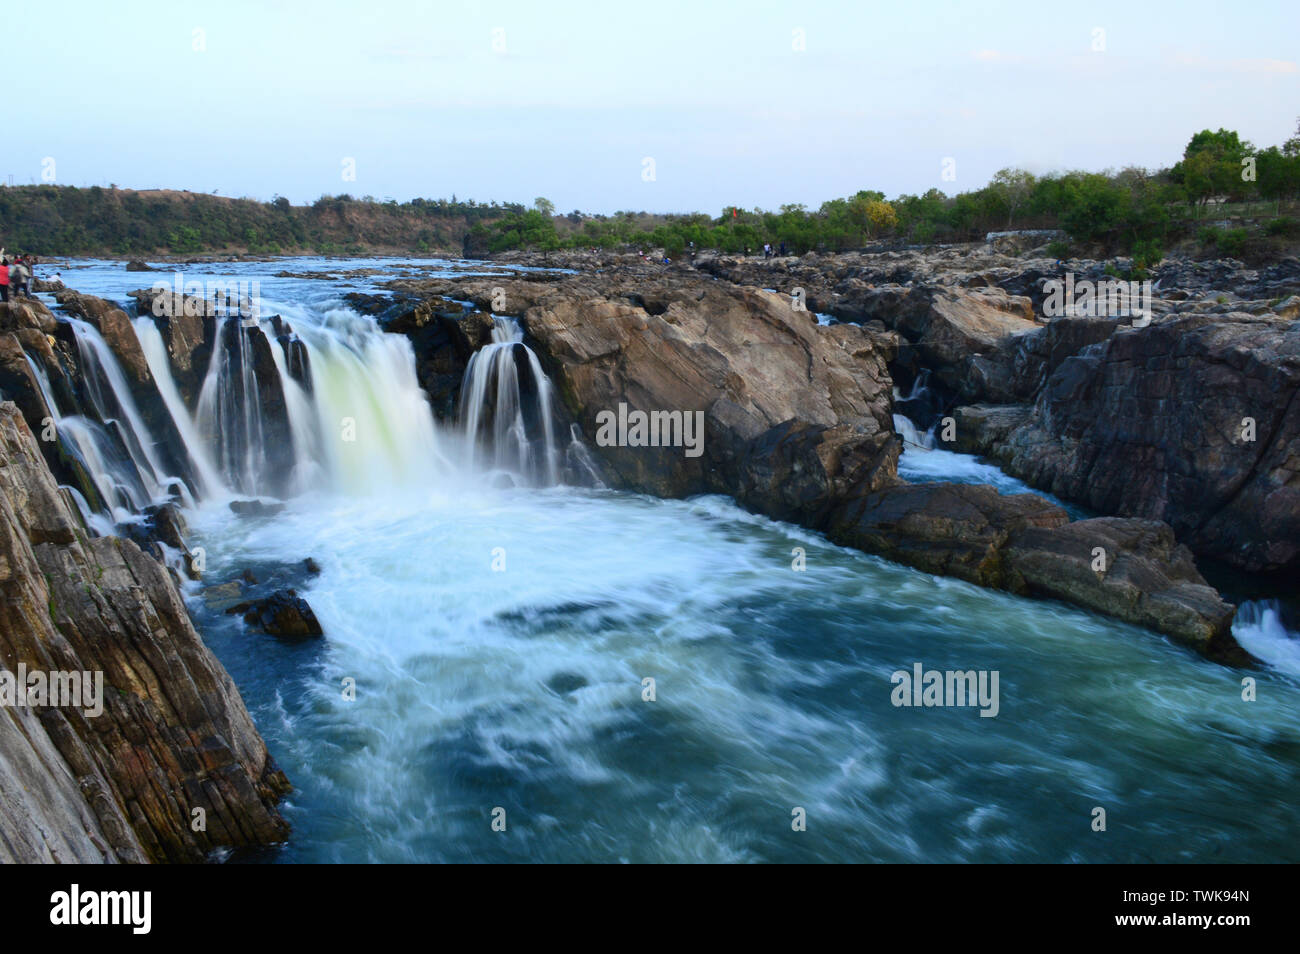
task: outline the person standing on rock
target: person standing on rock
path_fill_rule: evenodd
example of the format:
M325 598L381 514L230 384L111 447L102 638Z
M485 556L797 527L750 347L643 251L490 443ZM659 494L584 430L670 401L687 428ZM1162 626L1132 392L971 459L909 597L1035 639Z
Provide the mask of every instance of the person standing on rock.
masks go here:
M10 280L9 261L7 257L0 259L0 301L9 302L9 284Z
M17 256L10 270L10 285L15 298L31 297L29 286L29 272L22 256Z

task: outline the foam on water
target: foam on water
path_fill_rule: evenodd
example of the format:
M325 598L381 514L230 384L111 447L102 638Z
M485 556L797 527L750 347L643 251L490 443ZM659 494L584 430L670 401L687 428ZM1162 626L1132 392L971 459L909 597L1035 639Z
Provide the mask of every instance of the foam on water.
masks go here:
M315 558L323 572L298 584L325 627L325 639L291 644L246 630L240 620L191 603L205 638L232 673L273 753L296 787L284 806L295 833L273 859L306 861L1300 861L1292 803L1300 780L1300 688L1282 665L1259 672L1258 702L1242 704L1238 675L1144 630L1052 602L1026 600L925 574L831 545L817 534L747 513L720 496L678 501L567 487L502 489L458 463L468 456L454 429L436 429L419 397L409 345L341 305L337 283L267 278L262 292L307 344L314 394L288 395L298 457L320 462L280 515L239 519L211 495L188 513L194 544L206 548L210 582ZM971 708L895 708L891 675L920 661L926 668L998 671L1001 711L987 720ZM968 457L908 446L904 474L999 480ZM95 294L124 295L131 277L66 269L68 283ZM1238 621L1240 635L1279 642L1264 613ZM332 448L341 418L351 416L365 448ZM1099 839L1088 824L1098 803L1123 820ZM792 809L807 810L808 831L791 830ZM492 831L492 811L506 809L507 831ZM803 548L805 569L792 567L794 548ZM355 680L355 700L344 699L345 680Z

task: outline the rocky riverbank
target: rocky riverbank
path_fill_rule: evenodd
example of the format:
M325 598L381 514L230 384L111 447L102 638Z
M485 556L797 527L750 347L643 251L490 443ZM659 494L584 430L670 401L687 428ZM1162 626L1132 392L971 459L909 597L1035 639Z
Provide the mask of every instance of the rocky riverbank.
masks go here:
M73 707L7 705L0 708L0 860L8 862L123 862L202 861L217 849L258 846L283 841L289 832L275 805L290 785L271 759L231 679L194 630L172 579L162 565L131 541L117 536L91 537L66 493L55 482L24 416L12 402L0 403L0 588L6 609L0 616L0 661L8 672L102 674L102 712Z
M969 447L978 435L971 412L956 410L982 400L1024 407L1028 420L1058 428L1057 418L1034 409L1079 352L1094 353L1112 339L1137 335L1158 350L1165 326L1190 312L1209 325L1232 326L1242 313L1284 335L1298 301L1289 297L1300 272L1293 262L1260 272L1224 268L1172 270L1168 280L1188 286L1162 292L1151 324L1133 328L1132 318L1048 320L1041 283L1069 266L1100 277L1117 263L1058 263L979 247L761 261L698 255L694 262L665 264L597 253L512 260L574 268L576 273L522 273L514 277L406 279L390 282L391 299L354 301L415 341L421 366L439 371L425 383L435 391L461 368L456 356L482 337L490 312L517 317L612 486L665 496L726 492L754 511L823 531L839 542L924 569L1017 593L1060 599L1152 628L1219 660L1245 661L1230 632L1233 610L1203 579L1188 548L1205 542L1150 494L1142 508L1075 491L1020 468L1027 478L1106 517L1072 522L1063 510L1033 495L1003 495L988 487L939 483L909 484L897 475L901 441L893 429L894 388L926 376L937 394L923 427L949 415L957 426L951 442ZM1269 500L1262 512L1231 517L1234 539L1256 540L1275 570L1288 568L1288 543L1270 528L1293 519L1287 464L1256 476L1245 460L1220 463ZM698 457L670 447L598 440L601 419L622 406L626 414L700 413L707 435ZM1132 372L1151 400L1157 436L1176 418L1205 416L1190 388L1177 392L1168 375L1146 375L1140 366ZM1261 411L1260 443L1286 462L1290 438L1278 431L1290 398L1284 387ZM1238 312L1193 294L1199 281L1230 280L1243 293L1277 298L1235 300ZM1145 465L1137 456L1106 463L1115 473ZM1189 438L1180 448L1189 458L1214 447ZM1275 343L1278 366L1287 365L1291 337ZM1112 421L1118 448L1129 431ZM418 330L437 325L437 344ZM1171 467L1181 466L1175 448L1167 448ZM1242 554L1225 543L1213 555ZM1024 423L1005 409L996 420ZM1186 506L1209 504L1184 494Z
M1155 272L1146 314L1050 314L1049 281L1110 281L1128 262L1055 261L1001 244L764 261L709 255L668 263L596 252L509 260L561 269L389 280L381 293L344 293L349 303L412 342L416 375L439 419L456 420L470 361L491 341L514 367L523 396L543 387L532 353L556 389L554 433L579 435L606 485L666 497L725 493L753 511L813 529L842 544L930 572L1028 597L1056 599L1146 627L1231 666L1252 662L1231 636L1234 608L1204 579L1196 561L1214 559L1285 588L1298 578L1300 534L1300 263L1290 260L1254 271L1234 262L1167 263ZM158 330L147 356L132 315L110 302L44 283L62 315L37 300L0 304L0 581L9 608L0 629L4 668L104 673L104 712L7 706L0 714L1 858L8 860L201 860L215 850L280 842L288 830L274 805L289 784L273 764L229 677L196 636L172 573L200 576L175 503L205 478L174 413L195 417L215 354L230 381L219 420L239 420L256 403L259 494L287 495L293 448L287 392L317 387L307 347L279 315L251 325L219 313L214 302L140 289L134 309ZM318 638L322 628L294 588L316 570L310 561L208 585L204 605L285 639ZM900 475L900 411L951 449L984 455L1023 480L1097 515L1077 520L1048 498L969 483L910 482ZM136 488L97 481L89 455L138 456L138 473L159 485ZM247 444L222 435L220 465L237 490ZM81 515L117 508L141 517L97 537ZM236 499L230 509L256 520L283 505ZM36 439L55 421L81 444ZM500 315L516 320L525 339L501 338Z
M1048 314L1048 282L1060 280L1098 285L1130 273L1131 261L1053 260L1034 250L1009 254L1004 245L974 245L764 261L702 253L694 259L694 270L740 288L774 288L783 296L799 295L810 311L893 338L888 359L891 378L905 390L920 376L932 391L925 406L907 408L922 430L948 415L955 425L938 433L950 448L987 455L1020 480L1098 513L1165 521L1195 554L1248 572L1267 574L1281 588L1300 582L1300 328L1300 260L1292 258L1258 269L1230 260L1208 262L1166 261L1144 279L1150 283L1149 315L1135 322L1133 314ZM665 267L623 263L592 272L603 277L631 272L663 275ZM691 268L672 266L674 276L690 274Z

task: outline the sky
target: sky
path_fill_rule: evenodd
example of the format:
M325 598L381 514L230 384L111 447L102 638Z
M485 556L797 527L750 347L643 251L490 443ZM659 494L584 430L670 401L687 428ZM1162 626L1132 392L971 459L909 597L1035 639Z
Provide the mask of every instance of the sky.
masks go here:
M683 212L807 204L870 189L895 194L975 189L1004 167L1050 170L1170 166L1197 129L1227 127L1262 147L1294 136L1300 111L1300 1L1154 2L800 2L427 2L65 2L45 0L22 18L6 17L5 73L15 90L0 147L0 175L8 182L180 189L305 203L337 193L405 201L418 196L525 202L547 196L559 210Z

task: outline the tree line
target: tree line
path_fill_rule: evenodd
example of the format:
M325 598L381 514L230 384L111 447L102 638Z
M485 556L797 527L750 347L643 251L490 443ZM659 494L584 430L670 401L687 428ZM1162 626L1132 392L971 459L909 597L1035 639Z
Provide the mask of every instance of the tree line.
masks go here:
M739 253L770 243L794 253L848 250L883 241L907 244L971 241L993 230L1060 229L1073 241L1132 255L1138 268L1155 261L1175 242L1191 236L1227 255L1240 251L1247 238L1245 229L1219 229L1204 223L1247 209L1255 219L1264 214L1267 234L1296 237L1295 205L1300 196L1300 123L1293 138L1262 150L1225 129L1196 132L1175 165L1154 171L1133 167L1103 173L1074 171L1037 176L1024 170L1003 169L980 189L948 195L938 189L886 199L882 192L866 190L824 202L816 210L792 203L773 211L726 206L718 215L621 212L612 215L556 214L553 204L540 197L532 205L419 198L403 203L347 195L323 196L311 205L295 206L281 196L268 203L185 192L153 192L49 185L0 188L0 245L41 255L186 253L238 249L259 253L363 254L374 249L473 255L516 249L643 247L678 256L690 247Z

